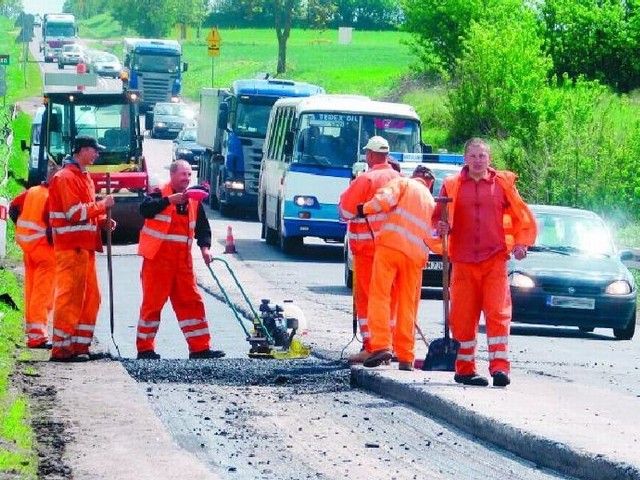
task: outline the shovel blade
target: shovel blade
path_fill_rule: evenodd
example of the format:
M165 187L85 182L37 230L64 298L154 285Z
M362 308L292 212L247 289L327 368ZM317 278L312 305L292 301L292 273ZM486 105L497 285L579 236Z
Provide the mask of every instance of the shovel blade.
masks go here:
M422 366L422 370L427 371L455 371L455 362L460 343L452 338L440 338L432 341L429 346L428 351Z

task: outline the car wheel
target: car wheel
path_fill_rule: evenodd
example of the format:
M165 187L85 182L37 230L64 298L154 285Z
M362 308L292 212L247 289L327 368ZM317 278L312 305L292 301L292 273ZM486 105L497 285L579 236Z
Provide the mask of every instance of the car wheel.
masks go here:
M631 340L635 334L636 322L636 311L635 308L631 320L627 326L627 327L620 329L613 329L613 332L616 339L621 340Z
M60 63L58 65L58 69L64 69L64 65Z

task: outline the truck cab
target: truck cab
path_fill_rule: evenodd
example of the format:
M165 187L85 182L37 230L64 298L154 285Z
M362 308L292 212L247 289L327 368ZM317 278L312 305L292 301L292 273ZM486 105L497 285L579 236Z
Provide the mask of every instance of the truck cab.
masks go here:
M88 170L95 184L97 196L106 195L108 179L110 189L116 200L111 214L118 224L116 235L136 236L144 222L138 208L148 188L148 172L142 152L142 135L140 130L137 93L129 91L115 92L74 92L45 92L44 97L44 107L39 119L40 123L38 143L33 140L30 148L23 144L23 149L30 149L32 155L37 154L30 162L28 181L29 186L37 185L46 179L48 170L53 164L62 165L65 159L72 155L72 146L77 135L89 135L95 137L105 148L96 161Z
M253 213L257 212L257 198L263 146L272 105L281 97L304 97L325 92L320 86L287 80L275 79L248 79L234 81L230 89L202 89L200 96L200 117L198 123L198 143L207 148L199 169L199 180L211 184L210 204L212 208L220 208L221 214L227 215L239 210Z

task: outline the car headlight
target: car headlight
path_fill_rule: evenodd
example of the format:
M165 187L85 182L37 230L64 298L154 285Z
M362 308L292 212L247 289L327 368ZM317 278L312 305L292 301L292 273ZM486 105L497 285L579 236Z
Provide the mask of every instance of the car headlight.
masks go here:
M608 285L605 290L605 293L611 295L626 295L631 293L631 287L627 281L621 280L617 280Z
M177 154L186 155L190 154L191 152L190 150L183 148L178 148L176 152Z
M535 282L528 276L518 272L514 272L509 275L509 285L514 287L526 289L530 289L535 287Z
M154 124L154 127L160 128L164 128L166 125L166 123L164 122L158 122Z

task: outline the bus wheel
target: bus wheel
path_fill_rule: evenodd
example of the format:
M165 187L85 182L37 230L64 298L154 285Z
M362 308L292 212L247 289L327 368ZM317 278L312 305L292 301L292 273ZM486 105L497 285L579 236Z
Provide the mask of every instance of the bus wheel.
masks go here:
M286 237L281 233L279 237L279 244L280 248L283 252L288 254L293 253L300 249L303 244L303 236L296 236Z
M278 242L278 236L277 231L273 229L268 227L266 219L266 209L263 209L262 220L262 231L261 238L265 239L266 244L271 245L276 245Z

